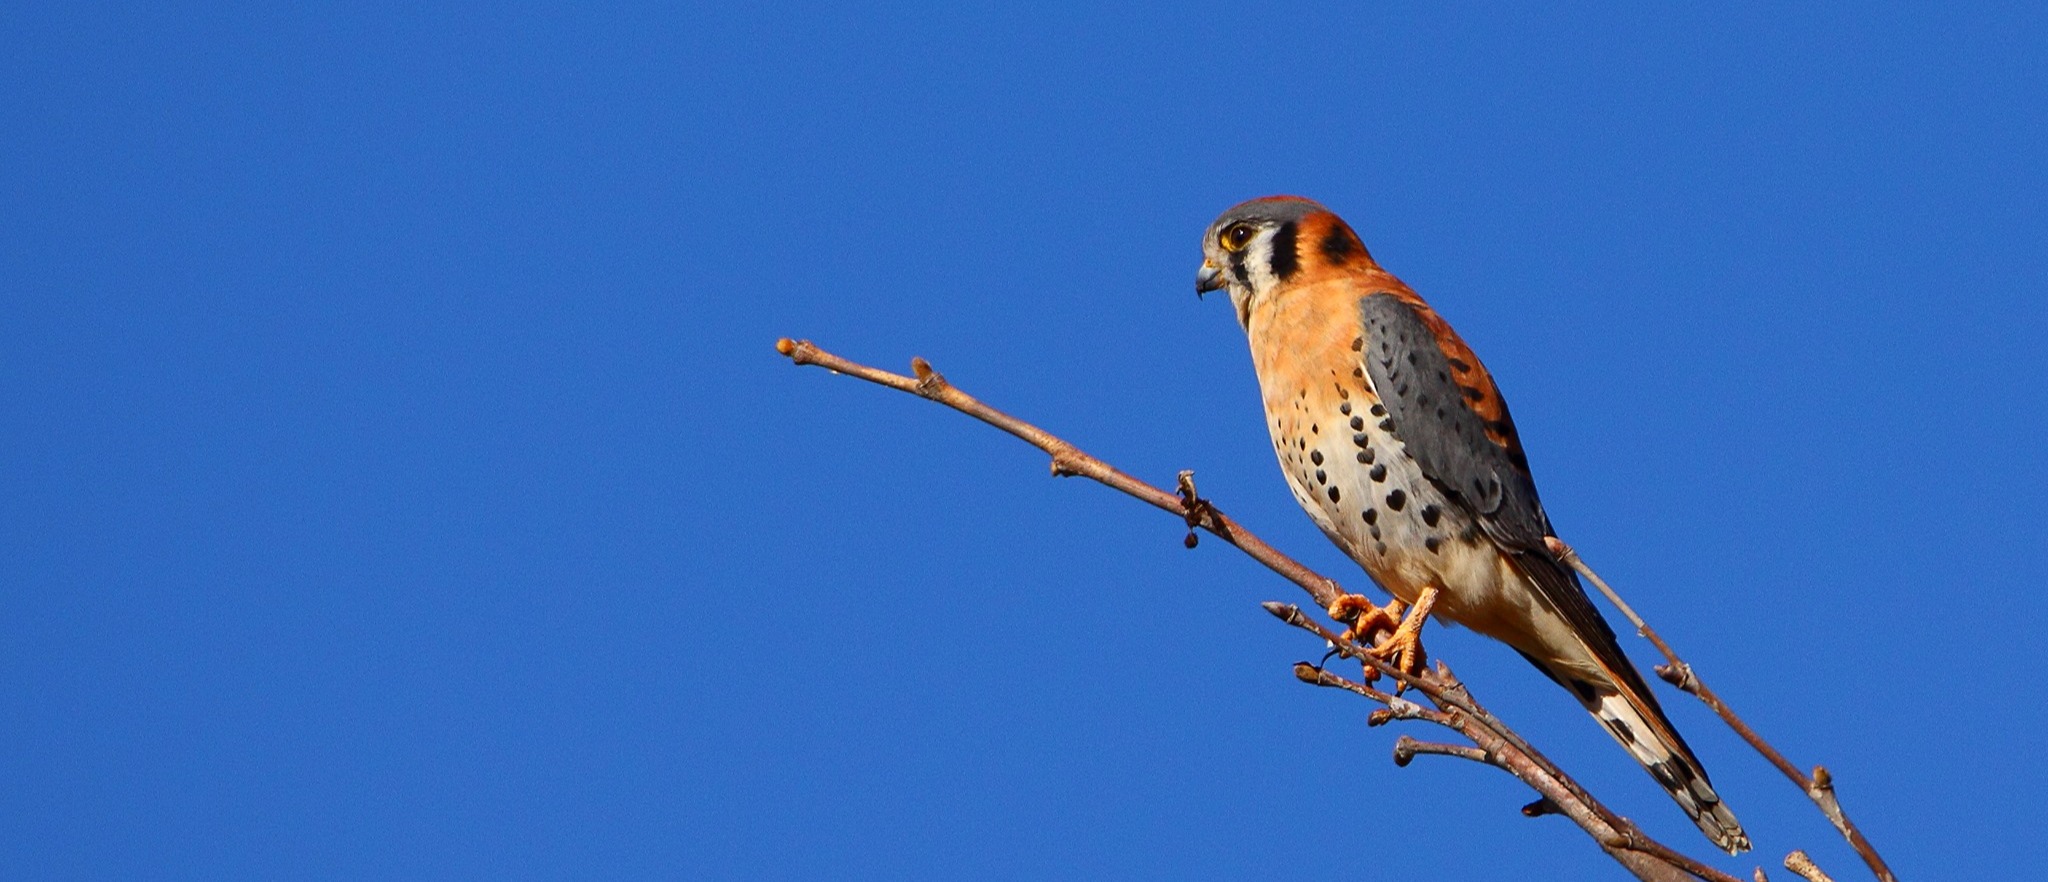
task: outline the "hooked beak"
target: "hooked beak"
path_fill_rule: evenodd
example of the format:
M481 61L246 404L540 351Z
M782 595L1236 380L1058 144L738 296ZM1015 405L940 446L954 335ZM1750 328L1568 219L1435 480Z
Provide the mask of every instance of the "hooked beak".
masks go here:
M1198 297L1208 292L1224 288L1222 270L1205 258L1196 278L1196 290Z

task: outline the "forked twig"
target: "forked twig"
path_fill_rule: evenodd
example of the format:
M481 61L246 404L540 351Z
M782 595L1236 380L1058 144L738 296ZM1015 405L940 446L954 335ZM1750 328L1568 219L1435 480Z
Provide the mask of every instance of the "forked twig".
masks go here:
M1858 854L1881 882L1896 882L1896 876L1840 806L1829 770L1817 765L1809 777L1755 731L1700 679L1695 669L1675 652L1572 547L1553 536L1547 540L1552 553L1595 585L1668 661L1654 669L1658 676L1704 703L1748 744L1801 789ZM1803 852L1793 852L1808 868L1813 865ZM1792 865L1793 857L1787 857L1787 868L1806 874Z

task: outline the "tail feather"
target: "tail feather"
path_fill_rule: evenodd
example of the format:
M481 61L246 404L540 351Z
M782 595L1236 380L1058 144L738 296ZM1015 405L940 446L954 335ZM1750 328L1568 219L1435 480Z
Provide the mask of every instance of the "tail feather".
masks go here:
M1583 695L1588 710L1664 788L1707 837L1731 855L1750 849L1750 841L1738 821L1714 790L1703 767L1655 707L1647 707L1624 690L1618 691L1609 685L1571 682L1573 691Z

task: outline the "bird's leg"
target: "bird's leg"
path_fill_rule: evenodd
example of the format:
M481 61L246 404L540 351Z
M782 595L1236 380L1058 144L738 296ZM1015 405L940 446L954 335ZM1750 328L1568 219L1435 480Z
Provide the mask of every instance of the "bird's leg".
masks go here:
M1388 662L1404 674L1416 675L1423 670L1425 655L1420 642L1420 632L1435 603L1438 590L1426 586L1389 637L1368 650L1375 658Z

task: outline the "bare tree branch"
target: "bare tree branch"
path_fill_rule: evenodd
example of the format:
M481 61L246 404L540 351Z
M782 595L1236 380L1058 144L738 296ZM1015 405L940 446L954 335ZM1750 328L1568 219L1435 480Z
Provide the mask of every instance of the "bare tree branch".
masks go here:
M1549 540L1551 551L1594 584L1655 647L1668 662L1655 668L1658 676L1704 703L1747 743L1801 789L1848 842L1881 882L1896 882L1895 875L1843 810L1835 793L1832 776L1824 766L1816 766L1810 776L1804 773L1772 745L1762 738L1704 683L1690 664L1681 659L1672 647L1634 611L1604 579L1595 572L1571 546L1552 536ZM1814 866L1802 852L1795 851L1787 860L1787 868L1806 875L1791 863L1796 856L1808 867Z
M1433 754L1461 758L1501 768L1537 791L1540 798L1521 809L1524 815L1560 814L1572 820L1607 853L1640 879L1661 882L1698 878L1710 882L1740 881L1661 844L1595 799L1565 772L1476 702L1443 662L1411 674L1381 659L1366 647L1380 632L1361 614L1353 631L1339 634L1311 619L1295 605L1270 602L1263 606L1281 620L1321 637L1335 654L1360 662L1367 682L1353 681L1306 662L1295 664L1295 676L1310 684L1344 690L1384 705L1367 720L1374 727L1395 721L1419 721L1456 731L1471 742L1471 746L1423 741L1404 735L1395 744L1395 761L1404 767L1417 755ZM1175 493L1160 489L1117 469L1044 430L988 406L951 385L923 359L912 359L913 376L898 375L840 358L808 342L779 339L776 350L799 365L814 365L936 401L1010 433L1051 455L1054 476L1085 476L1182 517L1189 528L1186 545L1196 545L1196 527L1214 534L1302 588L1326 611L1344 600L1354 606L1362 599L1269 546L1196 494L1190 472L1179 474ZM1694 683L1699 696L1791 775L1798 773L1693 679L1685 664L1561 542L1562 556L1586 573L1683 674L1669 679ZM1860 838L1832 800L1831 784L1822 768L1803 784L1823 808L1856 843ZM1402 625L1419 625L1434 592L1427 592ZM1435 707L1426 707L1398 695L1405 688L1417 689ZM1384 676L1399 684L1393 694L1368 684ZM1885 882L1894 882L1873 853L1866 854ZM1399 601L1373 613L1400 615Z

